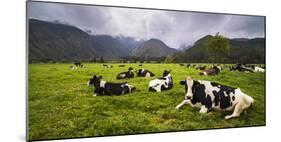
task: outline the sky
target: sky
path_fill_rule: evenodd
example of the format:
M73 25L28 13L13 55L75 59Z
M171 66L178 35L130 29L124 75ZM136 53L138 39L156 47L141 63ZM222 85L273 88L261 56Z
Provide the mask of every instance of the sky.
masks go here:
M136 38L138 40L147 40L152 38L156 38L161 40L172 48L178 48L184 45L191 45L200 38L206 35L214 35L219 32L222 35L229 38L250 38L263 37L265 36L264 29L264 17L223 14L205 13L194 12L170 11L157 10L124 8L116 7L108 7L88 5L81 5L41 2L28 2L28 17L48 21L58 21L72 25L73 25L83 30L90 30L91 34L100 35L124 36Z

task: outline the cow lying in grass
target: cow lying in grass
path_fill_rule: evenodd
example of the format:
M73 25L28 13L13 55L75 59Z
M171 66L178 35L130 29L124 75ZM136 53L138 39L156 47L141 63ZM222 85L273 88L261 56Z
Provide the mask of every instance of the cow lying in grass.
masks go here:
M90 80L88 83L89 86L94 86L95 88L95 90L93 96L106 95L110 96L113 95L122 95L127 94L132 92L137 88L133 86L128 84L127 82L121 83L114 83L108 82L101 80L102 78L102 76L98 76L94 75Z
M219 66L213 66L213 67L207 70L203 71L198 74L203 75L207 75L205 76L212 75L218 75L222 70L223 69Z
M193 106L201 107L200 111L198 112L202 113L206 113L211 110L228 111L232 111L233 109L233 114L225 116L225 119L229 119L235 117L239 117L239 116L243 111L251 106L254 101L252 97L249 96L242 92L239 88L235 88L208 81L198 80L193 80L192 78L189 77L185 78L187 79L180 82L181 85L185 85L185 98L180 104L176 106L176 110L187 104Z
M133 68L131 67L127 70L129 71L119 73L116 78L117 79L121 79L130 78L134 78Z
M163 73L163 77L156 79L150 81L149 84L149 91L157 92L161 92L163 90L168 90L172 88L173 86L173 82L172 77L170 73L172 71L167 71L166 69Z
M136 70L137 77L152 77L156 75L150 71L146 69L138 69L140 70Z
M103 67L106 68L112 68L114 66L111 65L103 64Z

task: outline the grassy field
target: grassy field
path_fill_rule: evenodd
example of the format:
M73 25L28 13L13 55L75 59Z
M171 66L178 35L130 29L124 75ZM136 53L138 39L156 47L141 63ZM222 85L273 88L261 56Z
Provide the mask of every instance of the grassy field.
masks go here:
M120 67L116 64L113 64L114 67L110 69L103 68L101 64L85 64L87 68L74 70L69 69L70 64L29 64L29 94L28 98L29 136L29 140L49 139L83 137L143 133L172 131L191 130L213 128L238 127L242 126L265 125L264 109L265 89L265 73L249 73L231 72L226 69L219 75L210 77L203 76L199 76L199 71L192 68L188 69L177 64L144 64L142 68L148 69L155 73L157 77L161 76L164 69L171 69L174 82L174 88L168 91L157 93L148 92L148 82L154 78L137 78L122 80L116 80L115 78L118 73L127 70L129 66L137 69L141 68L136 64L126 64L126 67ZM196 80L201 79L213 81L235 87L239 87L242 91L256 99L254 105L245 113L238 118L228 120L224 120L224 116L231 112L218 112L212 111L206 114L199 114L199 108L193 108L187 105L178 111L174 107L184 99L184 87L178 83L187 76L190 76ZM104 96L92 97L94 88L86 85L87 81L94 75L102 75L105 81L120 82L126 81L137 87L137 91L131 94L120 96Z

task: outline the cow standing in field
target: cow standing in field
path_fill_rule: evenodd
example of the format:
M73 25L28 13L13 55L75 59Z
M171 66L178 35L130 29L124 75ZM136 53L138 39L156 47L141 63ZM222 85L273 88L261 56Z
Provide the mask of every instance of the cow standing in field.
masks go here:
M225 116L225 119L231 119L229 118L239 117L242 112L253 104L254 100L253 98L249 96L242 92L239 88L235 88L208 81L200 80L193 80L191 77L187 77L186 79L180 82L181 85L185 85L185 97L184 99L180 104L176 106L176 110L180 108L184 105L191 105L192 107L196 106L201 108L199 112L200 113L206 113L210 111L210 110L227 111L232 111L233 109L233 113L230 115Z
M125 65L119 65L119 67L125 67Z
M146 69L138 69L140 70L136 70L136 73L137 77L152 77L156 75L150 71Z
M134 78L134 74L133 69L134 68L130 67L127 72L122 72L117 75L116 79L121 79L130 78Z
M88 83L89 86L94 86L95 88L95 90L93 96L108 95L108 96L115 95L122 95L127 94L132 92L137 88L133 86L128 84L127 82L121 83L115 83L107 82L103 80L101 80L102 78L102 76L98 76L94 75L90 80Z
M166 69L163 73L163 77L156 79L150 81L149 84L149 91L156 92L161 92L163 90L168 90L172 88L173 86L173 81L172 77L170 73L172 71L167 71Z
M222 70L223 69L219 66L212 66L214 67L207 70L203 71L198 74L203 75L207 75L205 76L212 75L218 75Z

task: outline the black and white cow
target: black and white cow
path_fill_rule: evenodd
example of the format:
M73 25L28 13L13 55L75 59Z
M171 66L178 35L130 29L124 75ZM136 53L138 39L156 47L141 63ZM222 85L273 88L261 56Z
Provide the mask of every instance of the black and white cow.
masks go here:
M172 77L170 73L171 71L164 70L163 75L163 77L156 79L150 81L149 84L149 91L156 92L161 92L163 90L168 90L172 88L173 86L173 81Z
M242 92L239 88L235 88L208 81L200 80L194 80L190 77L187 77L186 80L181 81L180 83L181 85L185 85L185 98L180 104L176 106L176 110L187 104L193 106L201 107L200 111L198 112L202 113L206 113L211 110L226 111L232 111L234 112L230 115L225 116L225 119L229 119L234 117L238 117L242 112L253 104L254 100L253 98L249 96Z
M150 71L146 69L138 69L140 70L136 70L137 77L152 77L156 75Z
M229 70L231 71L235 71L238 70L240 72L254 72L254 70L255 66L248 65L244 64L237 64L233 66L231 66Z
M213 67L207 70L203 71L198 74L203 75L207 75L205 76L212 75L218 75L222 70L223 69L219 66L213 66Z
M205 70L206 68L206 66L199 66L195 68L198 70Z
M113 95L122 95L130 93L137 89L133 86L128 84L127 82L121 83L114 83L108 82L101 80L102 78L102 76L98 76L94 75L90 80L88 83L89 86L94 86L95 88L95 90L93 96L106 95L110 96Z
M111 65L103 64L103 67L106 68L112 68L114 66Z
M117 79L121 79L130 78L134 78L134 74L133 69L131 66L128 70L129 71L119 73L116 78Z

